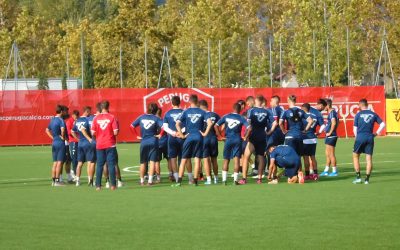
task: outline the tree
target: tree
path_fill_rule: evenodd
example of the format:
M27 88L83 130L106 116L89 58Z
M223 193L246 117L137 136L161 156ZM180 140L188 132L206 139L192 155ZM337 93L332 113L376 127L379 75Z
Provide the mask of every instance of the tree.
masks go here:
M84 63L84 84L85 88L94 88L94 79L95 71L94 73L93 63L92 54L89 50L86 54L85 60Z
M45 74L41 72L42 73L39 73L38 89L41 90L48 90L49 88L48 82L47 78Z
M62 82L62 89L65 90L68 88L67 83L67 73L64 73L62 79L61 84Z

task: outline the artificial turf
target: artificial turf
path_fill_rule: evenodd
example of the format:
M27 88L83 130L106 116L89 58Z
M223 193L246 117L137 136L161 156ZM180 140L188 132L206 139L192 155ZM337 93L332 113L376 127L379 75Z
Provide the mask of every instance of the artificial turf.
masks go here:
M376 138L374 159L375 170L368 185L353 185L352 152L353 139L339 139L337 147L339 177L333 178L326 177L315 183L289 185L283 181L277 185L256 185L251 179L249 184L244 186L201 185L196 187L185 184L180 188L172 188L164 176L164 183L150 187L138 186L138 174L123 171L125 186L114 192L107 190L97 192L84 184L80 186L51 187L49 178L51 162L50 146L20 147L0 147L0 249L228 249L400 249L400 152L400 138ZM121 168L138 165L138 144L119 144L118 149ZM320 140L317 155L320 171L324 166L323 144ZM366 165L362 163L364 176ZM224 144L220 143L220 153ZM164 164L162 172L167 172Z

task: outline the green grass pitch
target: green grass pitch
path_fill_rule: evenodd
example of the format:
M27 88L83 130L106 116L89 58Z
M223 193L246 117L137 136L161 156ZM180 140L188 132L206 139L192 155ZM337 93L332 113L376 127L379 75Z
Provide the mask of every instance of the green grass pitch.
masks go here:
M351 161L353 139L339 139L337 147L338 167L341 175L336 178L323 178L317 183L307 183L303 185L289 185L283 182L278 185L255 185L253 180L247 186L219 185L193 187L186 184L180 188L172 188L164 177L164 183L151 187L139 187L137 173L123 173L126 186L114 192L107 190L97 192L84 184L78 188L73 185L57 188L51 187L49 178L51 162L49 146L26 147L0 147L0 249L228 249L400 249L400 138L376 138L374 161L375 168L370 185L355 185L351 183L354 177ZM119 144L118 148L121 168L138 165L138 144ZM319 170L324 166L323 143L319 141L318 152ZM366 170L363 163L363 176ZM221 152L224 143L220 143ZM163 173L167 169L163 164Z

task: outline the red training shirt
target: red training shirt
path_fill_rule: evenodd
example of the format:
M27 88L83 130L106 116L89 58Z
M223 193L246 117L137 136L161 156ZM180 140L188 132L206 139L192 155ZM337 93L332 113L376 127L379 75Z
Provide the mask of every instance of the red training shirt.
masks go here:
M78 142L78 140L77 140L73 137L71 132L74 125L75 119L74 121L73 117L70 117L65 120L67 133L68 135L68 142Z
M105 149L113 147L117 146L116 145L116 136L114 135L114 131L119 130L116 118L112 114L108 113L102 113L100 114L99 114L94 117L91 129L94 134L96 138L96 149Z

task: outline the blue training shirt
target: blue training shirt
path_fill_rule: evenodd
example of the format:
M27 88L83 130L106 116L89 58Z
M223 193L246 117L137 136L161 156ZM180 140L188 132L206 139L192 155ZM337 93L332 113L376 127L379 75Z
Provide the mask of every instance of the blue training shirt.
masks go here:
M356 115L354 119L354 126L357 127L357 136L368 136L373 135L374 124L376 123L379 124L383 122L381 118L374 112L370 110L360 110Z
M253 107L253 108L249 110L247 114L248 116L248 121L252 128L251 135L251 137L257 139L261 140L265 140L266 136L266 129L273 123L274 119L272 113L268 110L264 108L257 107Z
M227 139L240 139L241 137L242 126L246 127L246 129L249 125L247 121L242 115L235 113L232 113L225 115L215 124L219 126L220 126L225 123L225 135Z
M176 126L176 122L178 118L182 115L183 111L182 109L178 108L176 109L172 109L165 113L164 117L163 122L164 123L168 124L168 127L172 130L176 132L177 131Z
M332 125L332 119L335 119L336 121L336 125L331 135L329 136L337 136L337 132L336 132L339 122L338 114L337 113L335 109L334 109L328 114L327 125L324 132L329 133L330 130Z
M90 128L88 117L79 117L75 122L73 128L71 129L75 132L78 132L79 136L79 144L77 145L81 145L83 143L88 143L88 142L87 138L83 135L82 131L85 130L87 134L91 135L90 134L91 126Z
M270 159L275 159L275 162L277 166L283 168L287 167L286 164L291 163L296 163L300 161L300 158L292 147L285 145L279 145L272 151L270 155Z
M303 120L307 119L305 112L301 109L297 107L293 107L283 112L280 118L280 120L286 121L287 122L287 126L288 132L285 137L290 137L302 139L302 131L305 129ZM295 112L296 112L298 116L298 120L296 122L295 117Z
M48 126L48 128L50 131L53 137L53 142L63 141L62 140L60 136L61 136L61 128L62 128L66 129L66 125L63 119L60 117L54 116L56 117L51 118L51 120ZM66 132L65 130L65 134L67 134Z
M140 126L140 130L142 139L143 140L151 138L155 138L155 135L157 135L162 127L162 122L160 118L155 115L151 114L144 114L140 116L131 124L132 127L136 127Z
M206 112L205 119L207 121L209 118L212 122L213 126L221 119L219 115L217 113L210 111L208 112ZM214 129L211 129L206 138L210 138L214 136L216 136L215 131ZM206 121L205 124L205 129L208 127L207 123Z
M186 132L190 134L198 134L200 130L201 131L204 131L204 123L206 120L206 112L203 110L199 108L195 107L196 108L189 108L183 112L181 116L177 119L177 121L179 120L183 125L186 129Z

